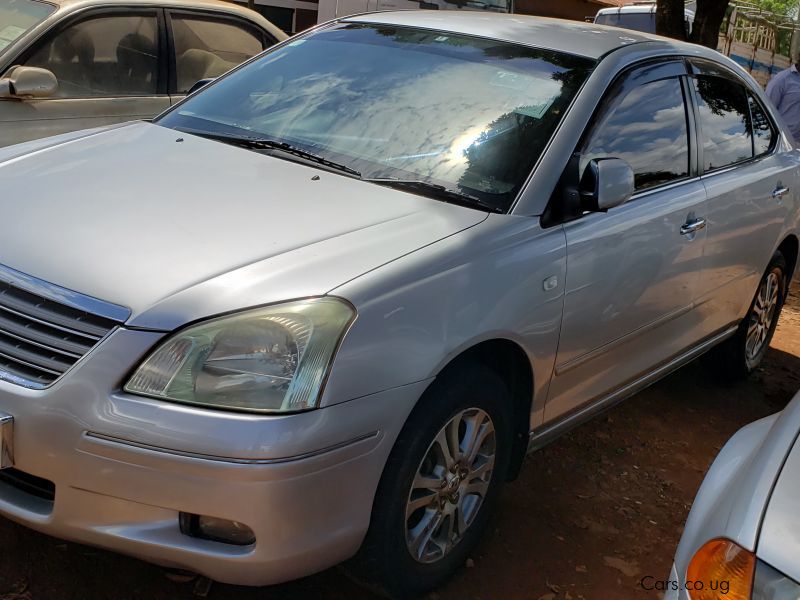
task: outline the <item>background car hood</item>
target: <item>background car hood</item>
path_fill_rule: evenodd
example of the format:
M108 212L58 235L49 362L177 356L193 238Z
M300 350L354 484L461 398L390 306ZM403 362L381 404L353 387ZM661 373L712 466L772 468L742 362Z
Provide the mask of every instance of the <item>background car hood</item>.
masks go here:
M85 136L66 136L28 146L22 155L11 147L0 152L0 263L38 278L132 309L131 325L167 329L212 314L289 299L323 294L339 285L381 265L484 220L486 213L408 194L150 124L136 123Z
M800 582L800 564L797 559L800 555L800 466L800 442L796 441L785 463L773 491L765 514L757 550L758 557L795 580Z

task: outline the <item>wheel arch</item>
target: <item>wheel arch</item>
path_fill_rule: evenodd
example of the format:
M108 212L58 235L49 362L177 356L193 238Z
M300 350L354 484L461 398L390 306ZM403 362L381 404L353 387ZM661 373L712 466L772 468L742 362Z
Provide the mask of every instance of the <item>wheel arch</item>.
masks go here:
M461 351L450 359L439 371L435 377L440 378L452 371L477 363L486 366L495 372L508 384L512 402L512 425L514 434L511 459L507 479L512 480L517 477L527 451L530 432L530 418L534 393L534 374L533 367L525 350L516 342L506 338L494 338L481 341Z

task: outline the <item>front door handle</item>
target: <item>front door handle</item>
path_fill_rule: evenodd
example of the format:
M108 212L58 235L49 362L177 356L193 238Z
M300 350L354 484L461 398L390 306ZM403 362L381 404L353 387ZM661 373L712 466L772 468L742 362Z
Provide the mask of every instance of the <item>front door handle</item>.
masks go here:
M789 192L789 188L785 187L778 183L778 187L772 192L772 197L775 199L782 199L783 196Z
M695 233L700 230L704 229L706 226L706 219L702 218L698 218L688 222L681 226L680 231L681 235L687 235Z

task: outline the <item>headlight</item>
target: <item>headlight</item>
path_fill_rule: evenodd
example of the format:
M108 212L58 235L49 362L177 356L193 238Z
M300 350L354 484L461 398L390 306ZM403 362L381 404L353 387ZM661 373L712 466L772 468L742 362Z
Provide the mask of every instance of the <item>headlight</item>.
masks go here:
M800 584L764 563L758 560L756 567L755 578L753 586L752 600L795 600L800 599Z
M124 387L126 392L178 402L237 411L268 412L298 411L314 408L337 345L355 314L351 306L343 301L326 297L270 306L211 320L178 332L163 343L142 363Z

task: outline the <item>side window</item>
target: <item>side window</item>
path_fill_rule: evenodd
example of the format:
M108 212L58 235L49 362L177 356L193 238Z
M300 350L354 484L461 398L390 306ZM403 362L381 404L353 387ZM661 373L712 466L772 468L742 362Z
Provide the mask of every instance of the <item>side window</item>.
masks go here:
M748 100L743 86L727 78L703 75L692 78L697 96L703 155L703 167L706 172L727 166L751 158L753 154L753 145L750 126Z
M754 156L760 156L770 151L775 138L775 134L770 121L764 109L760 103L753 95L748 92L748 97L752 122L752 127L754 142Z
M611 97L581 151L582 169L591 159L615 157L625 160L630 164L634 172L636 190L642 190L687 177L689 172L689 154L687 118L683 93L679 78L668 78L643 84Z
M219 76L241 63L262 51L264 47L261 36L257 32L238 25L231 21L216 21L210 18L184 15L171 15L176 61L177 93L185 93L199 80Z
M155 15L109 15L87 19L66 27L48 39L32 52L25 64L51 70L60 83L56 97L69 98L136 96L157 94L158 59L157 52L157 21Z

